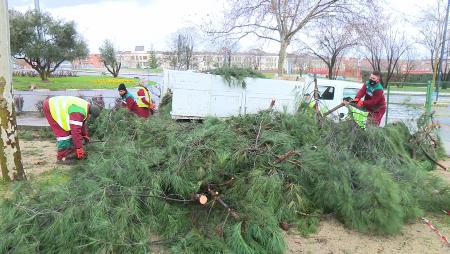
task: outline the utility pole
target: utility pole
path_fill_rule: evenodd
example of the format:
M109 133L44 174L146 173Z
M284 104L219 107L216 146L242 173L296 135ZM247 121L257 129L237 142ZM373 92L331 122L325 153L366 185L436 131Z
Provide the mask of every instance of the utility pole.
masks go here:
M35 11L38 12L40 12L40 5L39 0L34 0L35 7Z
M9 22L9 15L7 3L7 0L0 0L0 159L1 177L7 181L25 179L25 176L22 163L18 137L15 111L13 103L12 86L11 56L10 49Z
M446 12L446 16L444 24L444 31L442 41L442 45L440 55L440 61L438 73L438 83L436 87L436 97L435 101L438 101L439 93L439 88L442 84L442 67L444 59L444 54L446 41L446 37L448 24L449 11L450 5L450 0L448 0Z

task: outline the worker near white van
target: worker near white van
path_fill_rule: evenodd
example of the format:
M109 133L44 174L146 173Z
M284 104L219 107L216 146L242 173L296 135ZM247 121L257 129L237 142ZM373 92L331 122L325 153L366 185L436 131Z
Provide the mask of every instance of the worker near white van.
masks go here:
M365 82L362 87L358 92L356 96L352 102L356 102L356 106L365 109L369 114L368 119L369 123L379 126L384 115L386 110L386 102L383 87L380 82L381 78L381 73L378 71L373 71L368 81ZM343 102L347 105L350 103L345 101Z
M154 114L155 106L151 98L151 94L147 87L145 86L145 82L143 81L142 80L139 84L140 87L137 92L137 103L138 107L144 108L144 110L148 112L149 115L153 115Z
M308 108L312 110L315 110L315 106L317 102L318 103L318 107L321 114L323 114L328 111L328 109L325 105L321 105L320 102L321 101L316 101L314 98L313 99L309 93L305 93L307 94L304 94L302 102L303 106Z

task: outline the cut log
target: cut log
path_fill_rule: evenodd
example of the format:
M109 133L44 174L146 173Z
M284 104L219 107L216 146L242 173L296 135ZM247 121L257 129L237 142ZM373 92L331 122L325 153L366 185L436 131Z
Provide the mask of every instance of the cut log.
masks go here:
M193 194L192 199L196 201L202 205L205 205L208 201L208 199L206 195L202 194Z
M341 108L346 105L343 103L342 103L338 105L325 113L322 115L325 117L328 115Z

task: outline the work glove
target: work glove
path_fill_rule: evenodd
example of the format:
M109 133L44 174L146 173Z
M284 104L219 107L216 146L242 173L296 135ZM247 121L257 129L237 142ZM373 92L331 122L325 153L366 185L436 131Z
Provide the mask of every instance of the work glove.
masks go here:
M83 159L85 156L85 152L83 148L80 148L76 149L76 155L78 159Z

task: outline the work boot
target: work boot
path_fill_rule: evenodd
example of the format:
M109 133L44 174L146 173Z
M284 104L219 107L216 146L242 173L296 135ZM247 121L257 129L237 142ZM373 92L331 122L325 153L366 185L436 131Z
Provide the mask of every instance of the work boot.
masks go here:
M77 159L73 149L66 149L58 151L57 158L57 164L73 164L76 162L76 158Z
M75 154L69 154L69 155L60 159L57 159L57 164L68 165L72 165L76 163L77 159Z

